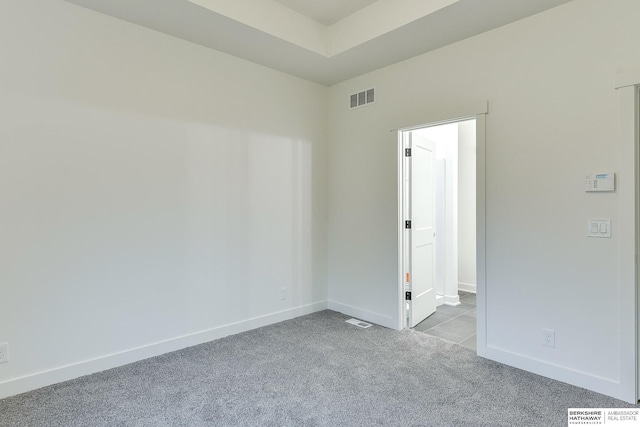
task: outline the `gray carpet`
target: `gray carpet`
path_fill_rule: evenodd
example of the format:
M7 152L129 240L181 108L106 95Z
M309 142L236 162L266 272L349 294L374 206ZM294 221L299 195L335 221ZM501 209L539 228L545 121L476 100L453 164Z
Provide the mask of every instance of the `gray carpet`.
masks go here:
M567 407L631 407L618 400L479 358L472 351L416 331L398 332L375 326L365 330L345 323L346 317L330 310L291 320L5 399L0 401L0 426L376 426L566 426Z

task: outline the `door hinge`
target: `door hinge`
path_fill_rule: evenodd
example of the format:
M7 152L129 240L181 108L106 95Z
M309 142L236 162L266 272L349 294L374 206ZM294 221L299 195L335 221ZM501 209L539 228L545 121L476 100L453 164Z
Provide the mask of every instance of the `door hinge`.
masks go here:
M411 220L406 220L405 223L405 229L411 229Z
M411 299L411 293L412 292L408 291L406 292L405 293L405 300L410 301Z
M411 157L411 148L405 148L405 157Z

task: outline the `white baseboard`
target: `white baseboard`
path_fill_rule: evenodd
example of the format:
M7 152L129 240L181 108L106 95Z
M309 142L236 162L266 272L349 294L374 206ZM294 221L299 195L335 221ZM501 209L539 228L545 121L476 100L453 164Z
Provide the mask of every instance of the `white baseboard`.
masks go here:
M372 323L392 329L397 329L397 326L391 316L383 315L365 310L352 306L329 300L328 303L328 309L335 311Z
M443 296L444 300L444 304L452 306L455 306L460 305L460 300L458 295L452 295L454 296L449 295L445 295Z
M553 379L623 400L626 400L620 382L573 369L502 349L487 345L485 358Z
M135 362L185 348L243 332L327 309L327 301L322 301L261 316L165 340L75 363L47 370L0 382L0 399L26 392L50 385Z
M458 290L468 292L476 294L476 286L475 284L459 283L458 284Z

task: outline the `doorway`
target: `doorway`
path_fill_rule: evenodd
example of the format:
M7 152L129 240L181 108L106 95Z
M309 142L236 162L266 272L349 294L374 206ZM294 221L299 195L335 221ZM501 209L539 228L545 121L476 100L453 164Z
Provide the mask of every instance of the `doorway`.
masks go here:
M476 220L476 161L476 117L431 124L399 131L399 139L403 153L400 167L402 175L400 210L405 225L399 237L400 258L404 279L402 289L405 296L403 307L403 317L404 327L409 327L476 349L476 293L477 289Z

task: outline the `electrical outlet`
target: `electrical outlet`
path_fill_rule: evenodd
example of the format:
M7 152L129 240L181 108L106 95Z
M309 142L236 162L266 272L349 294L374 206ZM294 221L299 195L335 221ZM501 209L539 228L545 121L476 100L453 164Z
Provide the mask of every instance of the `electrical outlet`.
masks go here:
M281 290L281 300L286 300L287 298L287 289L286 287L282 287Z
M553 330L547 329L543 329L542 332L542 345L554 348L555 346L555 331Z
M8 347L8 343L1 343L0 346L0 363L5 363L9 361Z

